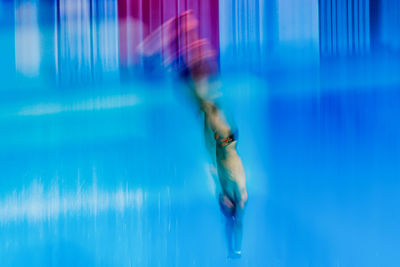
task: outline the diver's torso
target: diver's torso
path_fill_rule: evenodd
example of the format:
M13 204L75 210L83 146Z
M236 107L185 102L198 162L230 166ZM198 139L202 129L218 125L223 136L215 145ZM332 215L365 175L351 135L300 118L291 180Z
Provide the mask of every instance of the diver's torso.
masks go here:
M245 188L245 175L243 166L240 158L235 148L235 142L223 147L219 146L218 145L216 150L217 158L218 174L220 181L222 187L225 192L232 196L229 197L235 198L232 193L238 190L241 191ZM232 187L239 187L237 188L230 188Z

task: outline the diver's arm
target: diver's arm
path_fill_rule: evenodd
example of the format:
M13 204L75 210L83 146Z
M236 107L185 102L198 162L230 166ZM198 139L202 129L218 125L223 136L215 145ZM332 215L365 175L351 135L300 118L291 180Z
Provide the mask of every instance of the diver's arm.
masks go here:
M224 138L229 137L232 133L231 128L227 122L223 113L213 101L206 98L210 87L210 84L207 77L203 77L202 79L194 78L193 85L193 93L197 103L198 103L199 107L204 113L206 122L213 132Z

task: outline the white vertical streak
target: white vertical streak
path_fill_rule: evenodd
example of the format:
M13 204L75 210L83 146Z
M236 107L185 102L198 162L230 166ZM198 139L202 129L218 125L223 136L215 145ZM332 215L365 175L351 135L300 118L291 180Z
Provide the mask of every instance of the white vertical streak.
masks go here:
M54 6L54 45L55 49L54 50L54 54L55 72L58 77L59 71L59 65L58 67L59 62L58 58L59 54L58 35L58 26L59 28L58 21L58 16L59 0L57 5L57 0L54 2L56 2Z
M40 65L40 36L38 22L38 10L37 8L38 2L34 0L30 1L22 1L15 3L15 65L17 72L30 77L39 75Z

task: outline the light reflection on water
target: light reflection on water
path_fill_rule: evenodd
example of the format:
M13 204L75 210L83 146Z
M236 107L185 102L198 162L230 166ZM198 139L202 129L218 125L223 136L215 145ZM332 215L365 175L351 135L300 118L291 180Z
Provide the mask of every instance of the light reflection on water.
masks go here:
M122 213L132 209L141 210L146 193L140 188L134 189L130 189L128 185L119 187L114 191L99 189L95 183L90 187L82 188L78 179L78 184L75 192L65 192L57 182L47 182L46 185L51 185L49 190L44 190L45 184L39 179L35 179L28 187L18 191L14 190L12 194L4 196L0 201L0 220L1 224L16 223L23 221L30 222L57 221L59 217L76 216L96 216L108 211Z
M36 116L54 114L62 113L66 112L87 111L91 111L113 109L127 107L131 107L137 104L139 101L136 95L132 94L126 94L124 95L104 96L100 96L83 100L78 101L74 101L71 103L46 103L36 104L32 106L23 107L18 113L18 115L27 116Z

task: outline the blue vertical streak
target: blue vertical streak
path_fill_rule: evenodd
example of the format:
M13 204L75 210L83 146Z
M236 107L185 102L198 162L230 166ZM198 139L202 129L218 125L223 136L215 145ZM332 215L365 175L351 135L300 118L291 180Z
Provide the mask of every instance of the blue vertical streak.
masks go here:
M264 60L261 56L261 50L260 37L261 33L260 28L260 23L262 23L260 20L259 11L260 13L260 8L259 1L255 1L255 11L254 9L255 15L255 21L254 26L255 26L254 30L256 46L255 45L257 56L261 57L261 60L257 60L257 68L260 69L261 67L261 61Z
M237 28L239 38L238 39L238 49L239 47L238 55L239 53L238 57L239 57L241 62L244 63L243 53L243 49L245 37L245 33L243 30L243 25L244 21L243 17L246 15L243 15L244 11L245 11L244 6L244 1L240 0L238 0L237 13L237 22L238 30Z
M358 11L359 10L358 7L359 7L358 0L354 0L354 45L355 53L358 53L359 51L359 21L358 16L359 18Z
M343 16L343 8L342 1L338 0L340 1L337 1L337 33L338 31L337 38L337 42L338 52L339 54L343 54L345 52L343 48L343 43L345 38L343 30L343 25L344 21Z
M370 49L370 4L369 0L366 0L365 7L365 14L364 18L365 18L364 22L365 26L365 47L366 51L369 51Z
M325 44L326 39L325 35L326 31L326 25L324 17L325 3L323 0L319 0L319 42L321 54L324 55L326 52L326 42Z
M348 6L348 0L344 1L342 8L343 12L342 18L343 16L343 25L342 25L344 40L344 44L343 42L344 49L347 55L348 53L349 55L349 51L348 44L349 43L348 36L348 11L349 13Z
M353 0L347 0L348 7L347 14L348 18L347 19L348 37L348 46L349 54L352 54L353 52L353 42L354 38L353 23L353 18L354 20L353 13Z
M236 17L236 6L237 4L235 0L232 4L232 36L233 56L235 56L236 58L237 52L237 48L238 44L237 39L237 34Z
M364 27L365 29L364 22L364 18L363 20L364 14L364 7L363 2L366 0L359 0L359 10L358 14L359 24L359 44L360 52L364 52L365 48L365 44Z
M393 12L392 18L394 20L392 24L393 25L391 30L394 34L390 35L392 36L391 41L395 47L400 48L400 14L399 16L400 10L400 3L397 1L395 1L395 4L392 12Z
M55 52L54 50L55 56L55 64L56 76L57 76L56 80L58 83L59 79L59 65L60 45L60 41L58 36L59 34L60 28L60 0L56 0L54 5L55 9L54 15L55 17L55 27L54 25L55 31L55 40L54 40L56 47Z
M332 0L332 53L335 54L337 53L337 0Z
M89 26L91 31L90 32L89 38L90 60L89 58L90 72L91 78L93 78L94 72L93 74L94 60L94 53L98 51L93 51L94 46L93 39L95 38L92 36L96 34L95 27L95 18L97 22L97 16L94 15L95 9L96 9L94 6L95 4L93 0L92 0L90 1L89 2Z
M322 0L328 2L326 6L326 13L323 15L326 15L327 27L326 26L327 33L326 31L327 41L326 39L327 47L327 52L329 55L332 51L332 10L332 1L334 0Z

